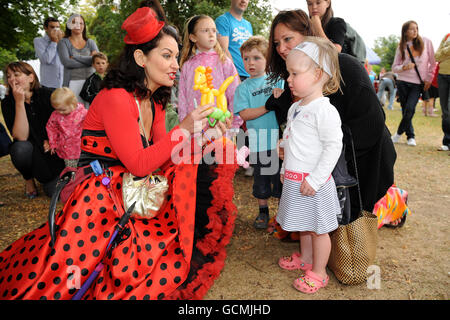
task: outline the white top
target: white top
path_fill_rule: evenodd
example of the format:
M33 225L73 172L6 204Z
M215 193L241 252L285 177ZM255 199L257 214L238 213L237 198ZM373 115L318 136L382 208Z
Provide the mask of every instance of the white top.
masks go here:
M321 97L304 106L299 105L301 101L294 103L290 108L288 112L287 125L283 135L285 154L284 161L280 172L284 174L285 170L304 173L310 173L306 179L313 189L317 191L326 183L338 160L342 150L342 142L343 134L341 128L341 122L339 114L334 106L329 102L329 98Z

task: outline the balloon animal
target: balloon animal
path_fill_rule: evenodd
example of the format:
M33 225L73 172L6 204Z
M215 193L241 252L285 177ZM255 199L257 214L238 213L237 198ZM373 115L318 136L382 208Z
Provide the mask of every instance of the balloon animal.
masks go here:
M225 92L230 84L232 83L237 75L231 76L226 79L220 86L219 90L214 89L212 82L213 78L211 74L213 69L210 67L199 66L195 69L194 78L194 82L195 84L193 88L195 90L199 90L201 94L201 106L209 104L214 104L214 98L217 97L216 106L214 109L213 113L208 116L208 121L210 126L214 126L218 120L224 122L226 119L231 117L231 113L227 110L227 100L225 94Z

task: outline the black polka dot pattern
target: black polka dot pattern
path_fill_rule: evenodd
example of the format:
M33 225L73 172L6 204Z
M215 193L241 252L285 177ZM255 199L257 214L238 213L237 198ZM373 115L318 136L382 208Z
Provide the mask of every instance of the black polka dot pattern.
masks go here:
M197 250L208 257L209 268L202 269L201 261L194 264L196 273L206 273L200 277L193 276L189 281L199 281L193 286L181 286L186 279L189 272L194 234L196 185L192 182L197 173L197 167L192 165L177 167L176 178L180 189L175 195L171 196L156 218L149 220L134 218L126 225L131 234L107 255L105 251L120 216L106 187L100 183L101 177L92 176L81 183L63 209L61 213L56 216L57 238L53 249L49 245L50 238L47 224L22 237L0 253L0 298L5 299L64 300L72 298L79 285L83 284L98 264L103 260L104 267L85 294L84 299L112 300L119 299L142 300L149 299L198 298L205 293L211 284L197 279L216 278L219 274L225 258L224 247L231 236L234 219L223 215L225 205L232 209L231 196L223 197L222 203L215 210L224 216L222 221L218 214L209 217L210 223L204 228L208 230L207 236L197 243ZM82 144L112 155L115 153L100 138L84 137ZM121 198L121 186L124 167L117 166L112 168L113 174L111 184L118 197ZM222 174L228 177L231 186L233 174ZM169 177L170 182L176 177L173 172ZM188 288L197 287L195 292Z

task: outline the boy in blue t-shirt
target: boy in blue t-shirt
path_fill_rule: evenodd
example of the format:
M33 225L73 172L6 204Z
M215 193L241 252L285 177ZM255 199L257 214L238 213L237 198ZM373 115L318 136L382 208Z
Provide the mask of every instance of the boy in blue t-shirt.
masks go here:
M284 88L284 81L279 81L274 85L268 82L265 72L266 61L265 57L268 49L268 42L263 36L253 36L243 43L240 49L242 56L245 68L250 77L240 84L235 91L234 104L234 113L240 115L242 119L246 121L249 136L250 156L250 161L254 169L254 173L253 196L258 199L259 210L259 214L255 220L254 225L256 229L266 229L269 218L268 198L273 197L280 198L281 194L280 169L280 160L276 151L279 134L279 129L275 114L272 110L268 112L265 108L265 102L271 95L274 88Z

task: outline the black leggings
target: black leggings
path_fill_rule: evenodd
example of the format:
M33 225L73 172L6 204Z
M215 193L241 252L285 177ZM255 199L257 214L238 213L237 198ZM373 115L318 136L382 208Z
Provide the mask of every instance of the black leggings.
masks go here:
M53 192L60 173L64 167L64 162L57 157L48 153L44 153L36 147L29 141L14 141L10 147L10 154L13 165L22 175L25 180L28 180L34 178L43 185L45 193L50 197Z

